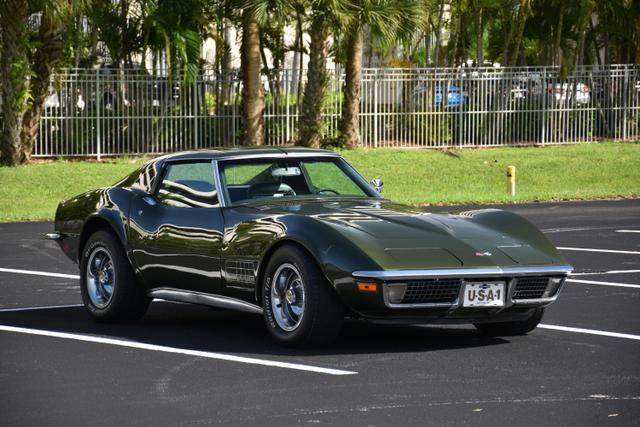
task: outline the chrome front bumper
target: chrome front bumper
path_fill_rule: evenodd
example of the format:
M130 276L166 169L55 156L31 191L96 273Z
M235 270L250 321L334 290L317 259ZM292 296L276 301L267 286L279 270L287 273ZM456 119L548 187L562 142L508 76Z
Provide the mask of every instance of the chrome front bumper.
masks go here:
M472 279L476 281L483 278L490 278L494 280L505 280L506 286L505 304L499 309L504 309L512 307L539 307L548 305L556 300L564 284L564 279L574 268L569 265L561 265L557 266L500 267L449 269L360 271L353 272L354 279L362 279L375 280L381 282L385 306L392 309L436 308L452 310L462 308L463 295L465 279ZM457 298L452 302L422 303L393 303L389 302L386 286L388 282L412 281L453 278L461 280ZM553 295L541 298L520 298L514 299L514 294L518 278L533 276L556 278L563 278L562 282L558 285ZM551 285L551 279L547 285Z

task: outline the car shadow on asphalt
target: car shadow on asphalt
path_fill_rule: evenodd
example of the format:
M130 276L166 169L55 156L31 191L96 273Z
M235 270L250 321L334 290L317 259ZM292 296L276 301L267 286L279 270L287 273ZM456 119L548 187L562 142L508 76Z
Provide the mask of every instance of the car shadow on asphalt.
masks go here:
M449 328L433 326L392 325L374 324L363 321L346 319L340 338L329 347L312 349L293 349L281 347L273 342L266 329L261 316L186 304L163 302L154 302L143 319L134 323L111 324L94 322L82 307L77 307L0 313L0 324L21 327L68 333L92 335L184 349L212 352L267 356L290 356L301 357L314 355L333 355L375 353L424 352L490 346L508 343L506 339L485 336L472 328L461 327Z

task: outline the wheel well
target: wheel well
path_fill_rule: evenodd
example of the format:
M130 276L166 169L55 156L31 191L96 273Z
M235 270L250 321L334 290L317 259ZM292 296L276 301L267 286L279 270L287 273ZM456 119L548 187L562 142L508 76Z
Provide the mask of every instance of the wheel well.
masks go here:
M106 219L99 217L94 217L87 221L87 222L84 226L81 233L78 244L78 261L80 261L84 247L87 241L91 235L98 231L102 230L110 232L120 241L120 240L112 226Z
M255 295L256 300L261 306L262 302L262 286L263 278L265 273L266 267L272 255L279 249L284 246L293 246L297 247L305 252L310 255L313 260L317 263L316 259L313 255L305 246L298 242L293 240L285 239L279 241L270 247L267 251L263 257L258 269L256 284Z

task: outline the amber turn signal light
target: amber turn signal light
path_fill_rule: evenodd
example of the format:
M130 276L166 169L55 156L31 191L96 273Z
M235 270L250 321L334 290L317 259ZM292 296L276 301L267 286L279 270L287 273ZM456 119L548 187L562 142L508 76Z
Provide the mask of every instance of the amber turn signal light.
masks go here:
M377 290L377 285L376 283L368 282L357 282L358 290L364 292L376 292Z

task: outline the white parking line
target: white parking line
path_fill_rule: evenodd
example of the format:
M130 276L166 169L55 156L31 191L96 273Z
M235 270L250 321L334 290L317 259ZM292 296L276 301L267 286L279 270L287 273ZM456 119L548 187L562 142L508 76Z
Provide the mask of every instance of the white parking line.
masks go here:
M85 304L70 304L66 305L62 305L40 306L24 307L6 308L0 308L0 312L18 312L22 311L45 310L51 309L72 308L83 307ZM180 304L186 305L190 304L177 301L172 301L158 298L152 300L153 303L158 302L162 302L174 304Z
M585 272L571 273L570 276L574 276L595 275L600 275L617 274L621 274L640 273L640 270L612 270L608 271L590 272Z
M51 337L87 342L113 345L117 346L185 355L241 363L266 366L334 375L349 375L358 374L354 371L349 371L292 363L261 359L229 355L227 354L193 350L157 345L117 339L44 330L16 327L5 325L0 325L0 331L1 331Z
M606 226L604 227L570 227L558 228L542 229L541 231L546 234L552 233L567 232L585 231L613 229L617 227Z
M631 254L635 254L640 255L640 251L628 251L622 250L602 249L586 248L564 247L557 247L557 249L562 250L576 251L593 252L610 253Z
M75 279L79 279L80 277L79 275L75 275L58 273L48 272L29 270L14 269L4 268L0 268L0 272L13 273L18 274L37 275L42 276L55 277Z
M640 335L636 335L613 332L580 328L568 327L556 325L543 324L539 324L538 327L539 328L562 331L595 335L606 336L611 337L628 339L635 340L640 340Z
M566 282L577 283L596 285L605 286L610 286L628 288L633 288L640 289L640 285L634 284L623 283L611 282L595 281L576 279L566 279Z
M0 312L17 312L24 311L43 310L52 309L71 308L82 307L84 304L70 304L68 305L64 305L42 306L26 307L8 308L4 308L0 309Z
M620 230L616 230L616 232L621 233L640 233L640 230L632 230L626 229L622 229Z

